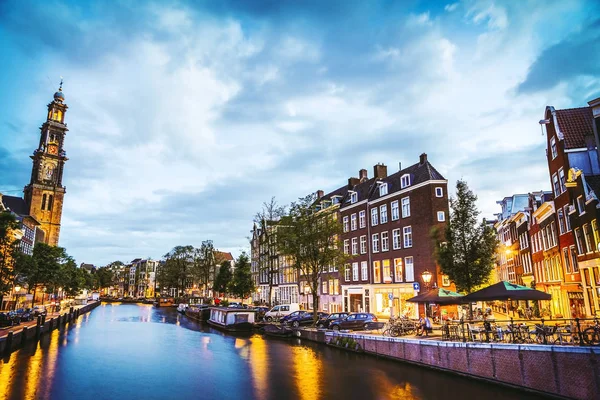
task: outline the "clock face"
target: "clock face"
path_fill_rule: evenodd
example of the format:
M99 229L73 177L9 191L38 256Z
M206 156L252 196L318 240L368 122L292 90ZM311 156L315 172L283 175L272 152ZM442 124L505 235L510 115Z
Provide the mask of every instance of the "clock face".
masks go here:
M54 145L49 145L48 148L48 153L55 155L59 154L58 153L58 146Z

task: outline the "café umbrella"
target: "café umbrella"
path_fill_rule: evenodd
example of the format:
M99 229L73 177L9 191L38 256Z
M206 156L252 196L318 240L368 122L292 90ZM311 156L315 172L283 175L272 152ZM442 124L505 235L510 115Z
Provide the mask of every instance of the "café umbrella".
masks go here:
M459 304L463 303L462 298L463 300L464 296L460 294L446 289L440 288L436 288L424 293L406 300L406 301L410 302L425 303L433 303L441 305L448 305Z
M505 281L501 281L497 283L472 293L463 297L464 302L492 301L495 300L551 300L551 295L550 294L537 290Z

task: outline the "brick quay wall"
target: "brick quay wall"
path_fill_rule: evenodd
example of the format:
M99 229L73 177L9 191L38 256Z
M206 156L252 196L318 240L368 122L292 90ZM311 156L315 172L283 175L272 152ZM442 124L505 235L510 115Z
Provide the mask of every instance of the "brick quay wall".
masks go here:
M571 346L497 344L493 343L470 343L408 339L307 330L301 330L299 337L326 344L336 337L350 337L359 343L360 347L365 353L388 358L513 387L561 398L590 399L600 399L600 367L599 362L600 348Z
M18 349L23 345L29 342L38 340L42 335L67 324L75 322L79 316L88 312L100 305L100 301L95 301L86 305L73 307L69 312L60 315L52 316L43 319L39 317L35 324L31 324L23 325L20 330L13 329L7 332L0 331L0 356L5 356Z

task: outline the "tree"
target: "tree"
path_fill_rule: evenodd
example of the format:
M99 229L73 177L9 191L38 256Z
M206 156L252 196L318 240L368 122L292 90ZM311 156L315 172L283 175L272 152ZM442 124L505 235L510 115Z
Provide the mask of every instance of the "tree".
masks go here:
M255 288L253 280L252 281L251 267L248 255L244 252L242 252L236 261L235 266L235 271L231 286L231 291L234 296L245 299L251 295Z
M35 302L35 296L37 289L41 286L48 286L51 292L69 278L64 275L61 270L62 264L73 261L64 248L60 247L51 246L44 243L36 243L33 252L32 261L27 264L28 270L24 271L25 278L28 285L29 292L33 291L33 297Z
M210 284L215 278L216 273L215 268L222 260L216 258L216 252L212 240L204 240L199 248L194 249L192 258L193 262L193 275L199 282L199 286L203 288L204 296L208 297L208 291L211 289Z
M340 245L339 238L342 232L342 225L335 210L324 209L320 211L316 206L316 195L312 194L300 199L296 202L291 203L289 216L281 219L277 232L277 243L280 254L284 255L291 263L293 268L297 270L299 279L304 279L311 290L313 307L313 317L316 324L319 307L319 283L323 268L332 265L342 265L347 258Z
M101 289L112 286L114 283L114 279L115 275L113 271L108 267L101 267L96 270L95 277L95 288Z
M219 293L229 293L232 282L233 275L231 271L231 266L229 261L223 261L220 266L219 271L215 278L214 282L213 287L214 292Z
M185 246L176 246L168 253L164 255L165 261L164 266L159 271L157 278L162 288L168 287L177 289L178 293L180 293L186 288L186 283L192 274L192 262L194 255L194 247L190 245Z
M261 254L257 257L259 274L265 271L267 271L269 289L268 300L271 303L273 287L273 276L278 273L278 259L276 243L276 233L274 227L286 213L285 207L278 204L273 195L268 203L263 201L262 209L254 216L254 223L261 227L262 238L263 242L260 243L258 247L259 253L261 248L267 250L267 254Z
M13 231L19 228L16 218L9 212L2 211L4 212L0 212L0 308L3 301L4 296L10 293L13 289L15 277L15 267L18 257L18 247L19 241L14 238Z
M449 276L450 280L454 282L458 291L470 293L478 286L487 282L495 264L498 241L494 230L483 221L478 222L478 217L480 213L477 209L475 204L477 197L468 187L466 181L458 180L456 187L456 197L450 200L451 213L449 222L443 233L437 231L433 232L436 248L436 257L443 273Z

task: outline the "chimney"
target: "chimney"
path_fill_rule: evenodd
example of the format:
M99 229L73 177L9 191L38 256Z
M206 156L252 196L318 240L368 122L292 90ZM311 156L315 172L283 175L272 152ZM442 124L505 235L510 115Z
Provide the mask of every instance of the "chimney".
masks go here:
M423 164L427 162L427 155L426 153L422 153L420 156L420 164Z
M387 167L386 165L382 163L379 163L373 167L374 171L374 177L377 179L386 178L387 176Z
M317 190L316 195L317 193L317 199L321 199L324 195L324 191L322 190Z
M368 178L367 170L365 169L361 169L359 172L359 178L361 182L363 182L367 180Z
M348 179L348 188L351 189L355 186L359 184L360 182L359 178L352 177Z

